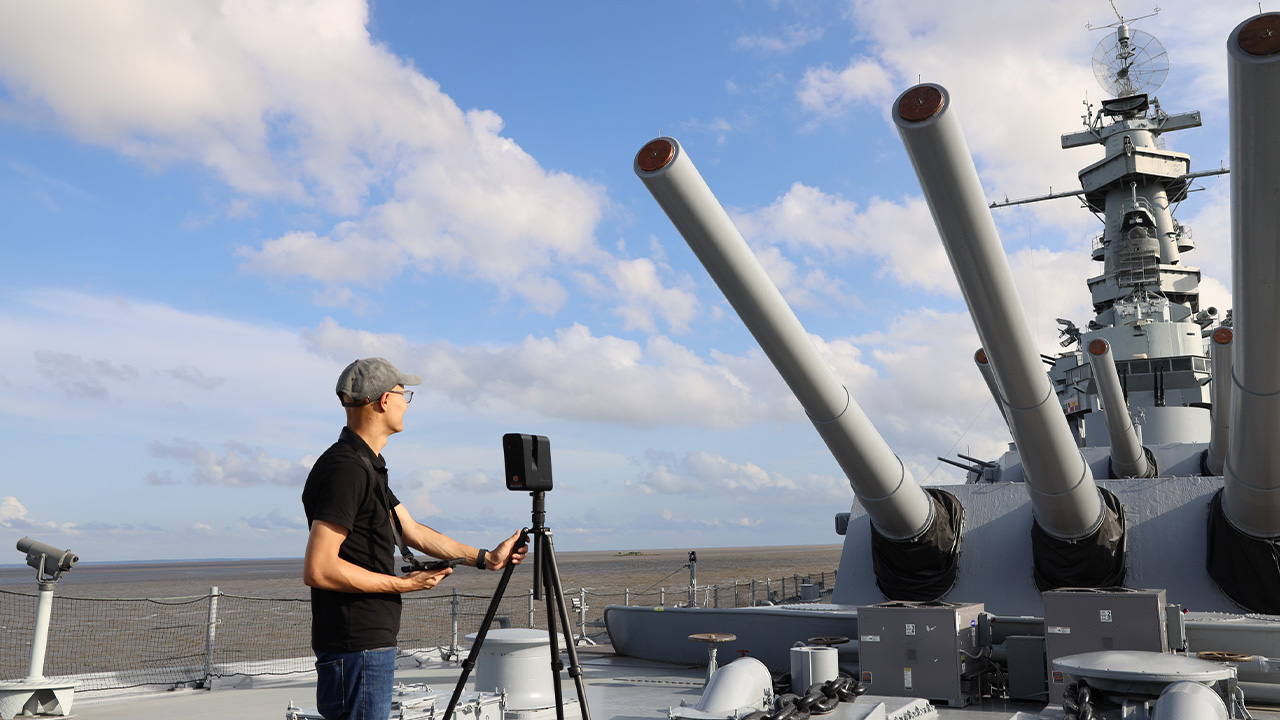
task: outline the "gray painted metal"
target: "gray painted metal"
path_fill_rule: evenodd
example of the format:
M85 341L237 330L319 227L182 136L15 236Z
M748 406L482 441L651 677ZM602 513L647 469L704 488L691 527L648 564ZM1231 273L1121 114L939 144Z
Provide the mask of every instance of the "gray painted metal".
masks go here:
M1217 587L1205 569L1206 521L1209 499L1221 486L1221 478L1190 477L1098 481L1100 485L1115 493L1126 507L1128 586L1166 589L1168 601L1196 611L1242 612ZM957 583L944 599L955 602L983 602L988 611L999 615L1043 617L1042 598L1033 581L1031 548L1027 536L1032 520L1032 507L1019 483L978 484L945 486L966 508L964 540ZM847 605L868 605L884 601L870 568L870 542L865 515L856 506L851 513L832 603ZM1188 462L1197 457L1203 445L1186 447Z
M1211 475L1222 475L1229 448L1232 388L1231 371L1233 352L1233 332L1226 328L1220 328L1211 335L1210 351L1212 376L1211 385L1211 430L1210 441L1205 460L1206 467Z
M836 646L839 656L838 664L844 669L857 672L858 629L856 607L821 604L807 605L722 609L698 608L657 608L613 605L606 608L604 619L614 647L627 655L665 662L707 665L706 645L688 640L688 636L699 633L722 632L734 634L737 640L725 644L721 651L726 658L735 656L744 649L776 673L790 671L790 647L815 636L839 636L850 638L850 642Z
M974 355L974 361L978 368L991 394L996 405L1007 425L1008 421L1007 415L1000 394L993 371L984 350L980 348Z
M1208 687L1197 682L1183 681L1168 685L1162 692L1156 703L1152 716L1153 720L1225 720L1228 716L1224 701Z
M859 608L859 665L862 681L869 691L881 694L925 697L939 704L962 707L976 700L980 693L976 679L981 662L982 649L978 639L977 624L984 607L981 603L891 602Z
M1061 539L1077 539L1092 533L1104 519L1104 508L1091 472L1080 453L1040 359L1039 351L1032 335L974 165L946 89L935 85L922 85L905 92L894 105L893 116L921 185L996 379L1014 438L1027 468L1027 484L1037 520L1046 532ZM920 121L903 119L899 109L906 95L931 87L942 94L942 106L932 116Z
M1111 469L1115 476L1121 478L1148 477L1153 473L1133 424L1109 343L1099 338L1088 345L1088 357L1106 417L1111 446Z
M1046 689L1048 680L1046 671L1045 640L1039 636L1011 636L1005 642L1007 657L1008 679L1008 689L1011 699L1030 699L1044 701L1046 697Z
M794 393L849 480L860 504L868 510L879 533L893 539L910 539L927 529L933 518L933 504L820 355L801 324L678 142L672 138L659 138L674 146L674 158L653 172L642 169L638 156L633 168L676 227Z
M1181 681L1214 682L1230 679L1236 675L1234 668L1220 663L1150 651L1118 650L1084 653L1051 660L1051 666L1078 678L1087 678L1094 687L1106 687L1103 683L1113 683L1128 686L1139 683L1162 684Z
M1231 217L1235 341L1230 450L1226 458L1223 510L1233 526L1247 534L1263 538L1280 537L1280 362L1280 284L1280 166L1280 143L1275 142L1280 129L1280 53L1255 55L1241 48L1242 32L1251 25L1278 14L1270 13L1240 23L1227 42L1232 206Z
M1108 650L1136 650L1158 652L1168 652L1166 605L1165 589L1141 590L1121 590L1093 591L1064 590L1043 592L1045 653L1050 663L1059 658L1090 652ZM1066 685L1060 677L1053 677L1048 687L1050 704L1061 703Z

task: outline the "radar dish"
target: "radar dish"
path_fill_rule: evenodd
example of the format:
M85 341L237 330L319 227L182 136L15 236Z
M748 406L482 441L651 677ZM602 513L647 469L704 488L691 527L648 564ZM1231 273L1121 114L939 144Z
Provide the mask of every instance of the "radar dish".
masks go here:
M1104 38L1095 49L1092 58L1094 74L1102 86L1115 97L1126 97L1141 93L1153 92L1163 84L1170 67L1166 50L1154 36L1139 30L1130 30L1126 24L1120 24L1115 34Z

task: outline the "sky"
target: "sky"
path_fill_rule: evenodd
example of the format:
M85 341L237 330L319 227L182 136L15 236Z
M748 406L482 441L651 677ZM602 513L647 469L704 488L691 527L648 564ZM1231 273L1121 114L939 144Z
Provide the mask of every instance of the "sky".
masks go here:
M396 493L418 521L485 548L530 522L531 498L503 487L501 435L513 431L550 437L555 489L546 497L547 521L560 551L838 544L833 518L854 502L848 482L772 366L631 169L636 151L659 134L678 138L840 378L919 483L962 481L938 456L999 457L1011 440L971 359L979 342L889 112L897 95L921 80L947 87L990 200L1078 189L1077 170L1101 158L1100 146L1062 151L1059 142L1104 95L1089 60L1117 17L1109 1L925 0L492 3L440 2L126 0L92 3L0 3L0 437L0 541L29 537L77 552L84 561L302 556L307 531L299 495L312 462L337 437L344 416L332 390L340 370L357 357L380 356L425 379L385 454ZM1167 47L1172 68L1157 94L1166 112L1202 111L1204 126L1164 136L1168 149L1192 154L1192 171L1217 168L1228 160L1225 39L1259 3L1171 0L1134 25ZM1090 320L1085 278L1101 271L1088 254L1101 222L1069 199L993 211L1041 352L1058 353L1055 318ZM1203 304L1230 308L1227 180L1207 177L1177 212L1199 246L1183 260L1204 270ZM1151 6L1114 0L1127 18L1150 14Z

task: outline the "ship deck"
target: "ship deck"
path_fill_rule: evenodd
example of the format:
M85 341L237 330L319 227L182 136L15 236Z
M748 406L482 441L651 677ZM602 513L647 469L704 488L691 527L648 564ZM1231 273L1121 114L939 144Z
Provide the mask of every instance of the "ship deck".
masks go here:
M106 698L77 698L72 709L74 717L84 720L224 720L228 718L282 720L290 706L314 708L315 676L305 674L276 678L255 677L249 682L222 681L211 690L190 689ZM590 711L593 720L649 720L668 717L668 708L695 704L701 696L705 666L667 664L615 655L610 645L578 648ZM1038 704L986 700L983 704L960 708L938 708L939 719L998 720L1061 717L1061 710L1047 710ZM426 683L437 693L437 717L441 717L462 670L456 662L429 661L420 666L403 667L397 670L397 683ZM1280 720L1280 713L1274 708L1249 708L1255 719ZM839 709L829 717L833 720L853 716ZM565 695L574 695L574 684L565 678ZM860 704L870 700L869 696L859 699Z

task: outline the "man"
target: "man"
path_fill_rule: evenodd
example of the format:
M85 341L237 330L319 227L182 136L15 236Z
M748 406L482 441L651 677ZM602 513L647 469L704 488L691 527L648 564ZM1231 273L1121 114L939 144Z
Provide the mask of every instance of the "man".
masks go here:
M304 582L312 588L312 645L317 657L317 702L320 713L330 720L386 720L390 712L402 593L432 588L453 570L416 571L400 577L395 574L396 554L392 514L399 522L399 532L406 544L439 559L465 558L466 565L494 571L522 561L527 549L519 530L490 552L463 544L414 521L388 487L386 466L381 453L390 435L404 430L404 415L413 393L404 388L421 384L421 376L403 374L384 358L358 359L341 372L336 389L348 418L338 440L316 460L301 494L310 530L304 560Z

